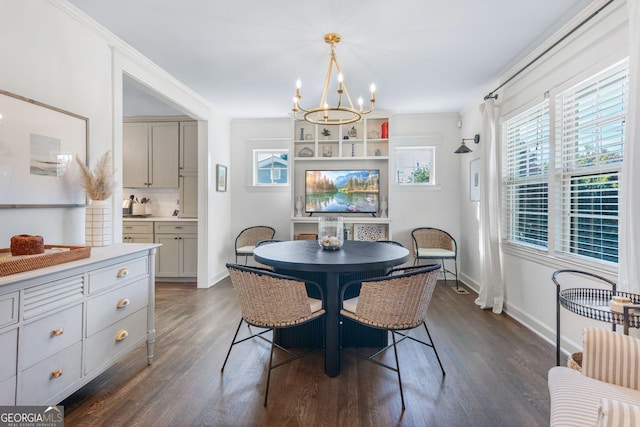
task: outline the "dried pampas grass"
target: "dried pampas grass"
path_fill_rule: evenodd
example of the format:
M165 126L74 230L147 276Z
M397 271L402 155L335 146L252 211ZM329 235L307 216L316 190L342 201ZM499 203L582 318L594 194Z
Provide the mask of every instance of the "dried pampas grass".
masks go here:
M75 158L81 169L82 175L82 187L86 190L88 198L95 200L105 200L111 197L115 188L114 173L110 151L108 151L99 158L93 170L89 170L85 164L77 157Z

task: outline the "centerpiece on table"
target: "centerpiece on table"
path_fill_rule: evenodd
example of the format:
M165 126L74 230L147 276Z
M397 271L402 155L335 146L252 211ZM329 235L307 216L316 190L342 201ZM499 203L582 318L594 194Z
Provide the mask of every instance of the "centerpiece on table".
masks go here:
M327 217L323 216L319 217L318 228L318 241L321 248L325 250L338 250L343 246L344 240L344 234L343 217Z
M115 171L113 168L110 151L108 151L99 158L94 167L90 169L76 157L77 162L81 168L82 186L85 190L89 200L85 212L85 232L86 244L89 246L109 246L112 242L113 226L112 207L109 200L113 194L115 187L115 182L114 177Z

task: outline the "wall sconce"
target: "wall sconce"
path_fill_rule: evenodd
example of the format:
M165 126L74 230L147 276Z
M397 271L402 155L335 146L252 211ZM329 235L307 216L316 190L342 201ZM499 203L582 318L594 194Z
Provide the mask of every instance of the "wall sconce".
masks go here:
M478 144L480 140L480 136L481 135L477 134L472 138L463 138L460 147L457 148L454 152L454 153L459 154L473 152L470 148L465 145L465 141L469 141L473 140L475 144Z

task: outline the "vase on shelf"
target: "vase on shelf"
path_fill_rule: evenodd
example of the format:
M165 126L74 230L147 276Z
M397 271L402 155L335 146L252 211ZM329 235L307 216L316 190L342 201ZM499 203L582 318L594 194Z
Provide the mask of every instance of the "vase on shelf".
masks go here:
M387 210L388 206L387 202L386 197L382 197L380 204L380 211L382 219L387 217Z
M296 208L296 216L300 217L301 215L302 217L302 206L303 208L302 197L300 196L298 196L296 200L295 206Z
M112 244L112 208L109 200L90 200L86 207L85 214L85 235L86 245L94 247L108 246Z

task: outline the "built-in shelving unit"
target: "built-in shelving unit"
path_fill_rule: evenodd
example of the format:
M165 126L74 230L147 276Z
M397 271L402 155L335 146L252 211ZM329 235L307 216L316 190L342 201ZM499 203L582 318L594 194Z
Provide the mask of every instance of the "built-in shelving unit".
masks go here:
M291 238L299 238L317 233L318 214L309 217L303 210L302 215L297 215L296 201L301 200L304 206L305 188L305 170L380 169L380 200L384 199L388 205L389 195L389 142L388 133L389 113L376 111L359 122L343 125L317 125L301 120L293 120L292 173L292 203ZM390 218L380 210L375 216L368 214L342 214L348 237L352 239L377 237L377 240L390 239Z

